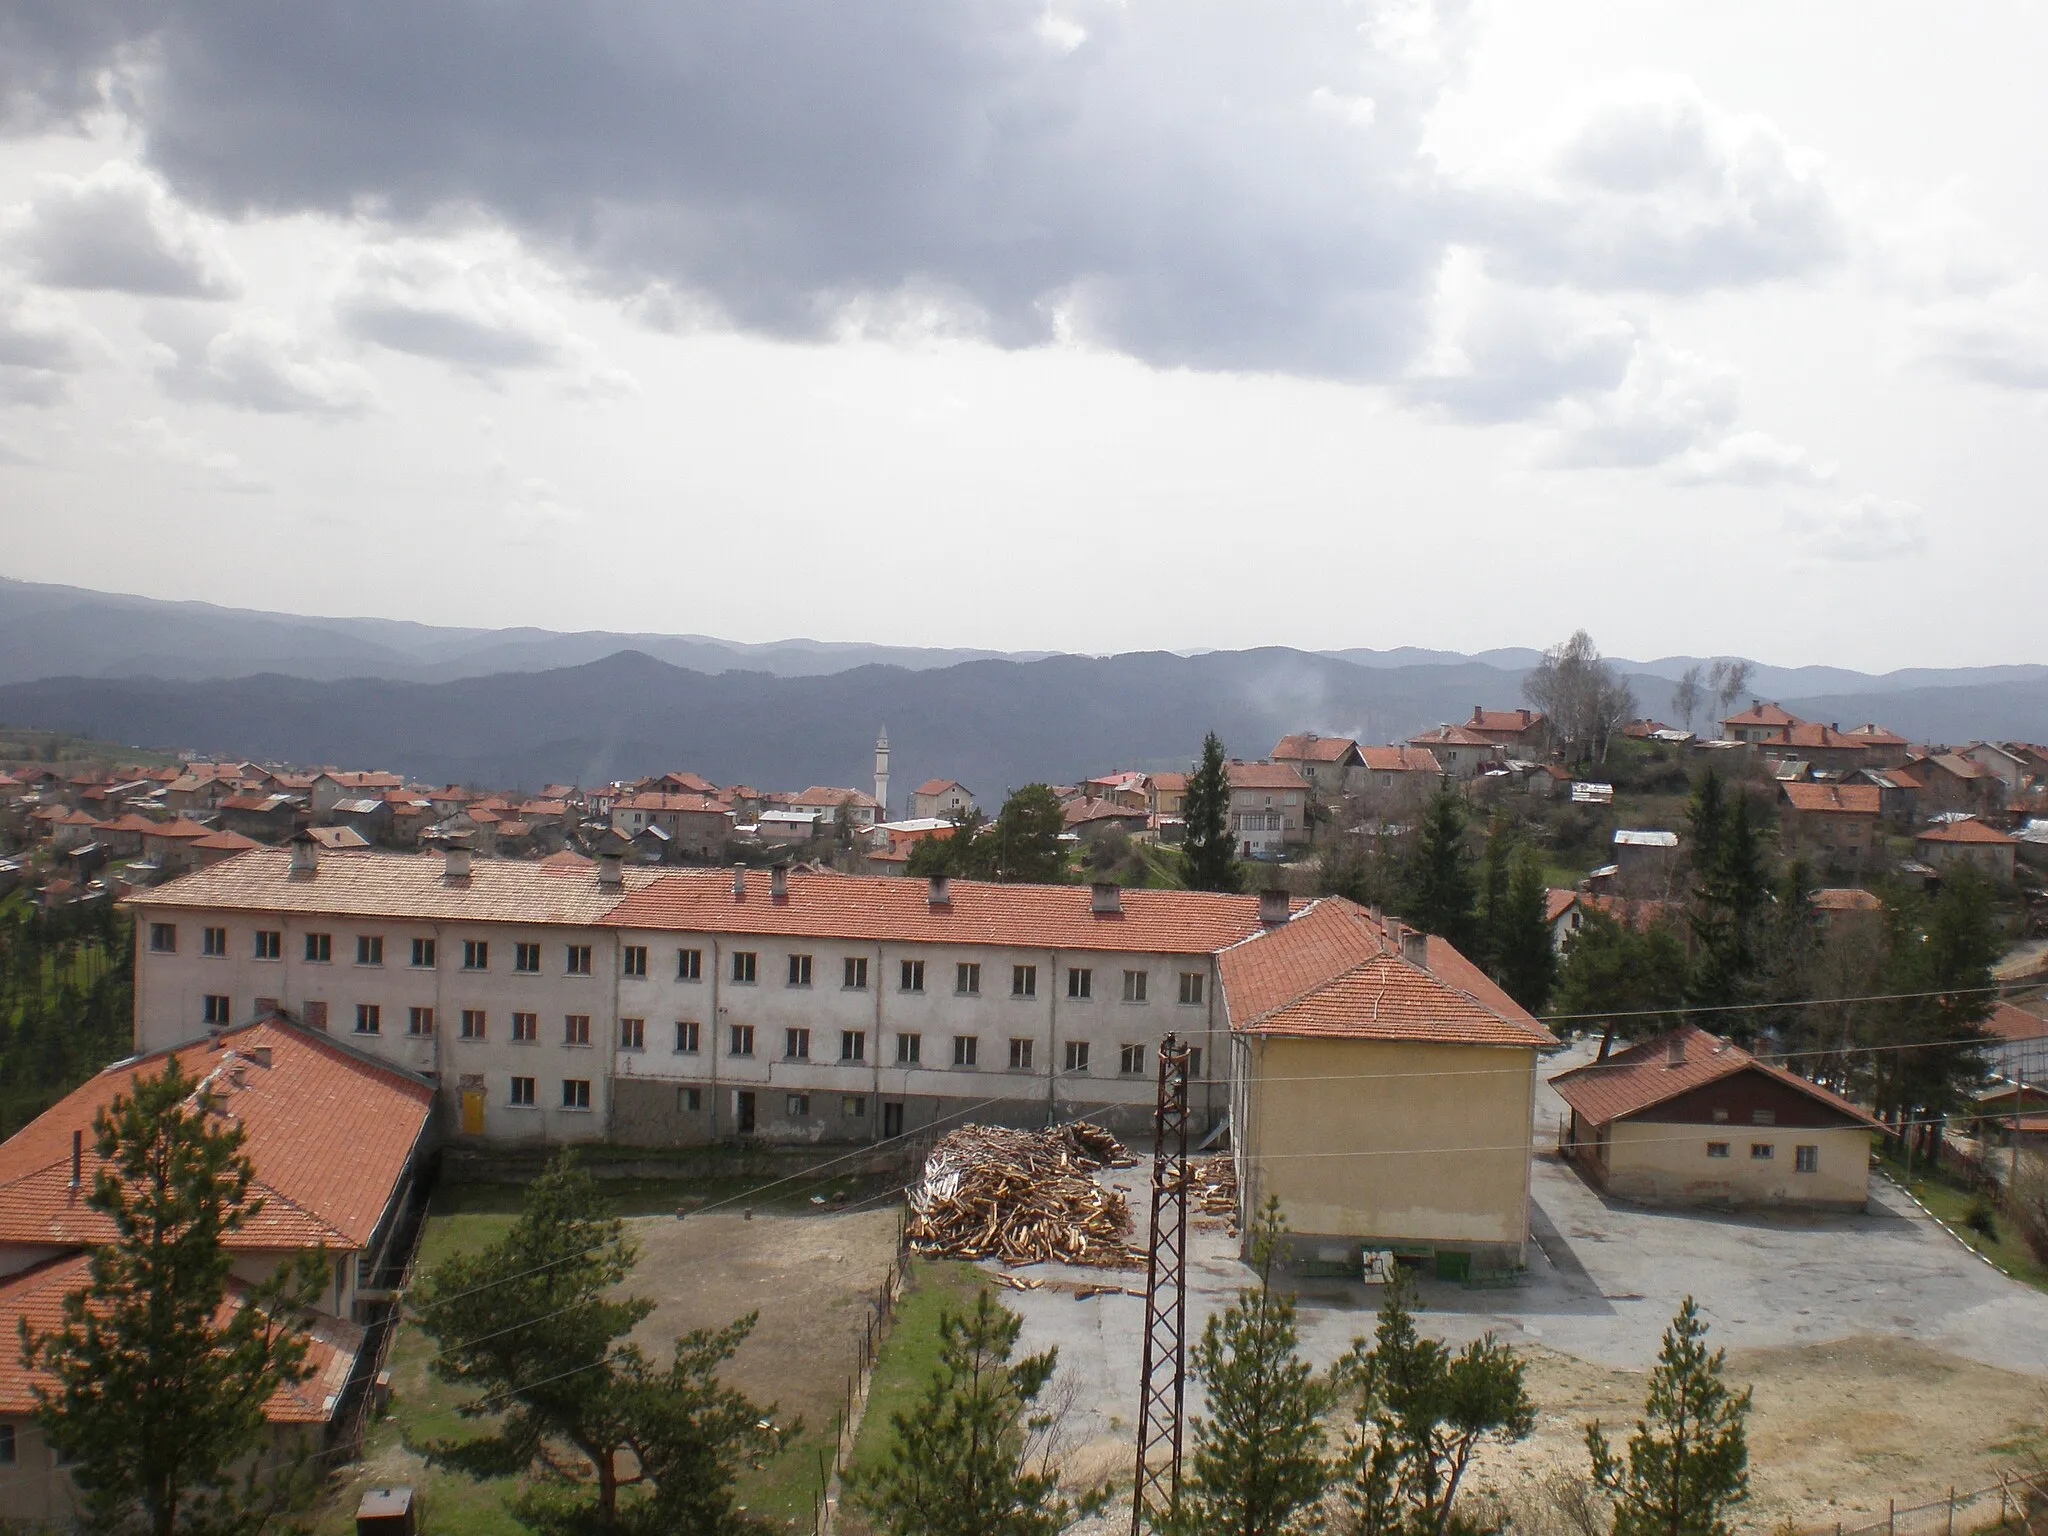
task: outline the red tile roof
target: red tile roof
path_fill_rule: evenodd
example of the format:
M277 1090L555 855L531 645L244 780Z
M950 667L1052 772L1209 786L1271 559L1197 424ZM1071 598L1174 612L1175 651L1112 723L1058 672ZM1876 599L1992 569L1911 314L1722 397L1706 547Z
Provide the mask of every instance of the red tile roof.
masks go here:
M722 802L702 794L642 792L627 796L615 802L614 809L631 811L725 815L730 814L730 807Z
M960 789L965 793L966 787L955 780L940 780L935 778L926 781L918 786L912 793L919 795L940 795L951 789Z
M1781 745L1800 750L1845 750L1862 751L1872 744L1868 741L1840 731L1829 725L1812 722L1799 721L1780 730L1773 740L1762 745Z
M1779 786L1786 802L1800 813L1877 815L1881 807L1881 791L1874 784L1786 782Z
M877 802L870 796L858 790L843 787L821 786L811 786L793 798L792 804L800 806L848 806L858 808L879 808Z
M1497 745L1491 739L1463 726L1445 724L1409 738L1408 745L1422 747L1457 746L1491 747Z
M224 1031L216 1044L204 1041L123 1063L100 1073L0 1144L0 1242L70 1246L105 1241L113 1230L107 1218L89 1207L69 1183L73 1132L86 1133L82 1188L89 1191L99 1164L93 1148L93 1118L140 1075L157 1075L171 1053L190 1077L208 1080L221 1114L242 1124L264 1209L226 1241L236 1249L268 1250L326 1245L343 1250L364 1248L375 1231L430 1115L433 1090L414 1078L361 1057L317 1033L272 1019ZM266 1047L271 1065L259 1064Z
M1698 1088L1747 1070L1764 1074L1871 1128L1881 1128L1870 1114L1842 1096L1778 1066L1757 1060L1742 1048L1695 1026L1683 1025L1676 1030L1621 1051L1604 1062L1588 1064L1553 1076L1549 1083L1580 1116L1596 1126L1632 1116ZM1669 1045L1674 1039L1683 1040L1683 1061L1678 1065L1669 1064Z
M1580 900L1579 893L1572 889L1558 888L1547 888L1545 922L1554 924Z
M146 836L182 841L196 840L212 835L216 829L182 818L167 823L155 824L148 829Z
M1909 744L1906 739L1878 724L1868 722L1853 728L1845 734L1856 739L1859 743L1868 747L1903 747Z
M1957 753L1943 753L1924 758L1913 759L1908 766L1927 772L1938 769L1960 779L1975 780L1993 776L1988 769Z
M206 836L191 840L191 846L198 849L236 853L264 845L241 834L226 830L209 832Z
M1218 964L1231 1029L1243 1033L1530 1048L1555 1043L1553 1036L1450 945L1432 936L1427 940L1425 969L1405 959L1397 942L1366 910L1340 897L1319 899L1286 924L1265 929L1224 951Z
M1357 743L1349 738L1319 736L1312 732L1286 735L1276 744L1269 755L1274 761L1339 762L1358 749Z
M1924 830L1917 835L1916 841L1959 844L2012 845L2017 841L2001 831L1975 819L1965 819Z
M1768 704L1753 702L1750 708L1738 714L1726 718L1720 722L1724 727L1785 727L1800 723L1800 719L1786 711L1774 702Z
M957 944L1194 955L1213 952L1258 930L1258 897L1129 888L1120 893L1120 913L1093 913L1090 887L950 881L948 904L933 906L926 881L791 872L786 900L772 899L767 871L748 872L743 897L732 894L732 875L722 871L676 871L661 875L628 894L599 922L612 927L914 943Z
M1508 710L1490 710L1475 705L1471 719L1466 722L1467 728L1477 731L1491 731L1520 734L1541 726L1545 718L1543 714L1523 708Z
M1807 899L1815 909L1825 911L1882 911L1882 901L1871 892L1858 888L1824 888L1813 891Z
M1305 792L1311 787L1293 768L1277 763L1252 763L1234 760L1226 764L1230 788L1234 790L1267 790Z
M2012 1042L2037 1039L2048 1035L2048 1020L2008 1002L2001 1001L1994 1008L1990 1016L1976 1026L2001 1040Z
M344 787L364 789L376 789L403 788L403 780L397 775L381 771L330 771L320 775Z
M1064 826L1071 828L1097 821L1142 818L1147 814L1144 809L1105 799L1082 798L1067 802L1063 808Z
M1377 772L1416 772L1441 777L1442 768L1433 753L1424 748L1408 746L1374 746L1359 749L1365 768Z
M1152 790L1162 793L1185 793L1189 776L1186 772L1165 771L1150 775Z
M663 774L645 782L670 784L678 791L707 795L715 792L718 786L694 772L678 771Z

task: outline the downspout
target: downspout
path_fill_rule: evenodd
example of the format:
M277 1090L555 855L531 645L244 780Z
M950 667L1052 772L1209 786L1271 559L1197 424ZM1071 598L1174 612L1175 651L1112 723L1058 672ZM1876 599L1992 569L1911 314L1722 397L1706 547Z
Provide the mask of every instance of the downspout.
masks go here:
M871 1081L870 1106L870 1144L877 1144L882 1138L882 1120L880 1070L884 1045L883 992L885 969L885 953L883 944L878 940L875 945L873 986L873 1051L869 1061Z
M711 1005L707 1022L710 1026L711 1041L699 1043L710 1064L711 1116L710 1139L714 1144L719 1136L720 1096L718 1069L718 1048L721 1006L720 1001L723 973L722 957L719 937L714 933L710 937L713 959L711 983Z
M1056 951L1047 950L1048 989L1048 1045L1046 1074L1047 1088L1047 1126L1053 1125L1057 1119L1058 1080L1057 1047L1057 1004L1060 978Z
M621 1064L622 1028L620 1021L620 1006L623 933L615 929L612 933L610 995L610 1049L612 1054L605 1077L604 1139L610 1141L615 1125L614 1107L617 1075Z

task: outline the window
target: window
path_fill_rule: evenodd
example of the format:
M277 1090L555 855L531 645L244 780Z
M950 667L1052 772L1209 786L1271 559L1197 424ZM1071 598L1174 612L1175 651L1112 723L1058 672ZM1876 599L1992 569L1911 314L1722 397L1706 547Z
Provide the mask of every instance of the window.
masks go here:
M536 1103L536 1080L532 1077L513 1076L510 1080L509 1104L514 1107L534 1107Z
M1070 968L1068 972L1068 995L1070 999L1084 1000L1092 997L1092 970L1088 968Z
M564 1025L564 1045L581 1047L590 1045L590 1016L570 1014L565 1016Z
M225 957L227 950L227 930L223 927L208 926L202 928L202 954L208 956Z
M1726 1123L1729 1119L1729 1110L1723 1106L1712 1110L1712 1120L1716 1123Z
M1773 1110L1759 1108L1751 1111L1750 1120L1753 1125L1775 1125L1775 1114Z
M809 1096L805 1094L789 1094L786 1100L786 1112L790 1118L807 1118L810 1113Z
M437 967L437 941L432 938L415 937L411 941L411 965L416 968L431 969Z
M846 1062L859 1062L865 1059L865 1032L857 1030L842 1031L840 1059Z
M962 995L979 995L981 988L981 967L979 963L957 963L956 968L956 993Z
M1070 1073L1081 1073L1089 1070L1090 1047L1089 1042L1071 1040L1065 1043L1065 1070Z
M464 1040L483 1040L487 1038L487 1017L484 1010L474 1009L463 1009L460 1014L459 1035Z
M172 953L176 951L176 925L168 923L151 923L149 930L149 947L152 952L165 953Z
M702 973L702 951L698 949L680 948L678 954L677 979L685 981L700 981Z
M842 1100L842 1115L847 1118L864 1118L866 1114L867 1102L863 1096L845 1096Z
M573 944L565 946L565 974L576 975L588 976L592 974L592 946L585 944Z
M621 1018L620 1023L620 1049L639 1051L645 1049L645 1020L640 1018Z
M621 972L623 976L631 978L644 978L647 974L647 963L648 951L645 946L630 945L623 947L621 953Z
M1752 1160L1771 1160L1774 1156L1774 1145L1767 1143L1754 1143L1749 1146Z
M700 1112L702 1107L701 1089L694 1087L685 1087L678 1090L678 1109L687 1112Z
M734 1024L729 1027L729 1055L735 1057L752 1057L754 1053L754 1025Z
M331 935L326 933L309 933L305 936L304 947L304 956L306 961L314 963L331 963Z
M1709 1141L1707 1145L1707 1157L1712 1158L1728 1158L1730 1154L1730 1144L1722 1141Z
M790 1028L785 1030L785 1058L795 1060L809 1060L811 1032L808 1028Z
M1141 970L1125 970L1123 974L1123 1002L1144 1004L1147 1000L1148 972Z
M564 1079L562 1083L562 1108L569 1110L588 1110L590 1106L590 1080Z
M866 957L846 957L843 963L843 988L851 990L864 990L868 984L868 961Z
M972 1067L977 1065L978 1047L978 1036L954 1036L953 1043L953 1064L957 1066Z
M1184 972L1179 975L1179 1002L1185 1005L1199 1005L1204 1002L1205 974L1200 972Z
M223 995L206 995L203 1000L203 1022L210 1026L226 1026L230 1021L230 997Z
M514 965L515 973L526 974L538 974L541 968L541 945L537 942L515 942Z
M692 1021L677 1021L675 1028L675 1052L679 1054L696 1054L701 1050L701 1032L699 1023Z
M1149 1067L1148 1057L1150 1052L1144 1044L1126 1044L1120 1046L1119 1073L1126 1075L1141 1075L1147 1072Z
M787 984L791 987L810 987L812 983L812 956L808 954L793 954L788 957L788 971Z
M538 1014L529 1012L513 1012L512 1017L512 1038L515 1043L537 1043L538 1033Z
M1191 1083L1201 1080L1202 1075L1203 1053L1201 1047L1190 1047L1188 1053L1188 1078Z
M903 960L900 967L900 990L907 993L923 993L925 964L922 960Z
M383 962L383 940L381 936L371 935L358 935L356 941L356 964L366 966L381 966Z
M281 960L282 952L282 932L273 930L257 930L254 936L254 958L258 960L275 961Z
M1036 965L1014 965L1013 970L1013 980L1012 995L1019 998L1030 998L1035 996L1036 986Z
M1797 1145L1795 1149L1795 1173L1814 1173L1818 1171L1818 1145Z
M408 1035L417 1037L424 1036L431 1036L434 1032L435 1017L433 1008L415 1006L408 1009Z
M921 1061L921 1034L914 1032L904 1032L896 1035L896 1061L898 1065L918 1065Z
M372 1035L381 1034L381 1006L373 1004L359 1004L356 1008L355 1032Z
M1034 1048L1034 1041L1028 1038L1012 1038L1009 1042L1009 1066L1011 1070L1030 1070L1033 1064Z
M489 969L489 941L467 940L463 944L463 970L480 971Z
M758 957L755 952L735 951L732 957L731 979L734 983L745 984L752 984L756 982Z

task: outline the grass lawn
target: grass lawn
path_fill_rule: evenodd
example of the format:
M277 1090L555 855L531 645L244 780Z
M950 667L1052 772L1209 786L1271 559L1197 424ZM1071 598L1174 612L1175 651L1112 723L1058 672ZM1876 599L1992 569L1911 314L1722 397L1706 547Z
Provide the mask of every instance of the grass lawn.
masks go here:
M2009 1276L2042 1290L2048 1290L2048 1269L2030 1252L2013 1221L2001 1211L1994 1218L1995 1237L1989 1238L1965 1225L1965 1219L1977 1197L1943 1171L1930 1176L1923 1163L1916 1162L1912 1181L1907 1185L1903 1160L1886 1150L1880 1164L1895 1182L1908 1186L1912 1194L1955 1231L1971 1248L1987 1257Z

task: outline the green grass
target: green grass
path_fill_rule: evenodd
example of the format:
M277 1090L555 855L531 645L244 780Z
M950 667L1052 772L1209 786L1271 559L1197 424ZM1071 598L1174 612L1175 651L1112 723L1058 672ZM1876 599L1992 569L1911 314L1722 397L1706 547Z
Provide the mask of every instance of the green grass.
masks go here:
M851 1461L854 1472L877 1465L895 1439L891 1418L896 1413L910 1413L937 1367L939 1354L939 1321L942 1311L969 1308L978 1292L988 1287L987 1279L975 1266L960 1261L913 1260L908 1285L899 1299L896 1315L878 1352L870 1393Z
M1963 1224L1976 1196L1942 1170L1930 1175L1923 1162L1916 1161L1911 1182L1907 1184L1903 1160L1888 1149L1881 1156L1881 1166L1897 1182L1908 1187L1912 1193L1974 1250L1986 1256L2010 1277L2048 1292L2048 1268L2035 1258L2022 1239L2015 1222L2001 1211L1994 1220L1996 1238L1989 1239Z

